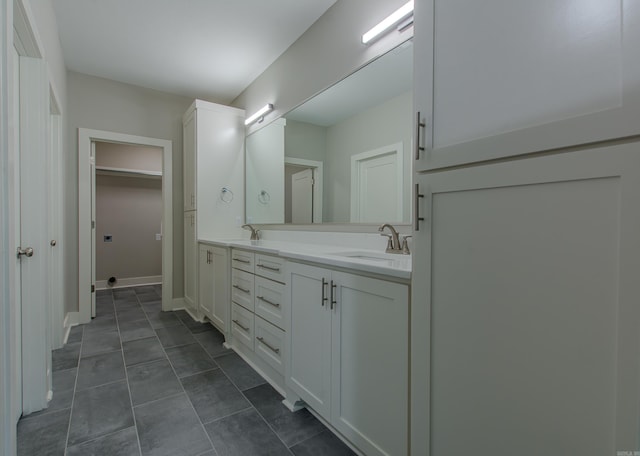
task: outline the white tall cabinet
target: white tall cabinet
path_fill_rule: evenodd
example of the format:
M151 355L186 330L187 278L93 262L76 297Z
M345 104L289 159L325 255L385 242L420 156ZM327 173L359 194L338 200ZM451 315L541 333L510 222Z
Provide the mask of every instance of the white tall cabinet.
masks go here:
M184 189L184 262L185 307L195 316L199 318L207 315L215 324L218 317L226 314L222 309L216 310L212 302L199 303L198 290L206 288L209 281L216 282L216 277L199 274L198 261L198 240L238 236L241 231L240 226L244 216L244 110L207 102L196 99L183 117ZM226 330L227 323L220 320L216 323L220 330Z
M588 2L547 0L531 2L415 0L415 110L415 213L411 313L411 454L423 456L579 454L596 455L640 451L640 316L638 274L640 270L640 142L631 136L640 134L640 66L635 55L640 38L640 4L629 0Z

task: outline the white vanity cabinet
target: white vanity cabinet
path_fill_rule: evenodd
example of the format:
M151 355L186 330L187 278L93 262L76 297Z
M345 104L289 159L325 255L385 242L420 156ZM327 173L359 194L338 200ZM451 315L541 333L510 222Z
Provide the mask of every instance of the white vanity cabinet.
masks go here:
M413 129L419 137L416 146L425 148L416 164L416 170L427 170L637 135L640 131L638 120L640 116L640 68L637 64L638 44L640 40L640 9L636 0L600 0L587 4L572 0L540 0L532 2L479 1L415 0L414 24L414 106L423 127Z
M231 325L232 343L235 349L243 354L248 361L270 380L284 391L284 349L286 304L284 298L284 290L286 277L284 273L285 260L280 257L236 249L231 250L231 282L232 314Z
M209 318L212 323L225 335L228 331L228 321L229 309L228 286L229 260L228 249L221 247L217 247L202 243L199 243L199 266L198 299L199 307L201 314Z
M196 301L197 265L198 259L197 251L195 211L184 212L184 299L185 307L195 314L196 311Z
M286 375L287 385L346 438L368 455L408 455L409 373L409 285L303 264L289 263L289 285L287 298L290 308L290 321L288 328Z

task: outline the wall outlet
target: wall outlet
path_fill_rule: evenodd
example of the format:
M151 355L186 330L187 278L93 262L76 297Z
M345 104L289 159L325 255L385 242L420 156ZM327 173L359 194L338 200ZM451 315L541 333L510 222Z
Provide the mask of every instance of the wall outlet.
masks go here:
M110 242L108 243L112 242L112 235L104 235L103 237L103 241L106 242Z
M162 234L158 233L156 233L155 236L155 240L157 241L161 241L162 239Z

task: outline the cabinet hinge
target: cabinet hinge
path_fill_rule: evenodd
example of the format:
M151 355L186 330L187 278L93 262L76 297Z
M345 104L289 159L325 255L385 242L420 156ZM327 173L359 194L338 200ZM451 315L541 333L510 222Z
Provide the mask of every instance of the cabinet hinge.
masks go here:
M91 293L94 293L95 291L95 286L93 283L91 286Z

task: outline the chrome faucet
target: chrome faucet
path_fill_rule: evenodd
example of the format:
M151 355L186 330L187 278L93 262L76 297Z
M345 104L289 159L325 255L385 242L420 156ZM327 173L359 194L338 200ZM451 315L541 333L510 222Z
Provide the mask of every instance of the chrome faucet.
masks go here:
M399 235L395 228L390 224L386 223L382 225L378 229L382 236L388 236L388 241L386 249L386 253L391 253L402 254L403 250L399 239ZM389 228L391 234L387 234L383 232L385 228Z
M253 226L249 224L246 224L241 226L243 229L247 229L251 231L250 240L259 240L259 230L254 228Z

